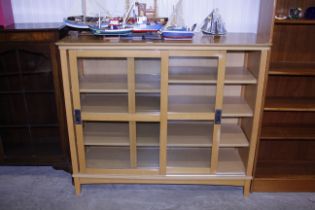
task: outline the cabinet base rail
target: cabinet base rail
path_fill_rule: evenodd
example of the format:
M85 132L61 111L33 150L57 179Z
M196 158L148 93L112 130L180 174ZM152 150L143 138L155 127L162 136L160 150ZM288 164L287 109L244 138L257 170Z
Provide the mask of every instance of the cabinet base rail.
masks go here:
M250 190L250 186L252 178L251 176L219 175L221 176L215 175L158 175L150 176L142 175L144 176L116 175L109 175L85 174L80 173L76 174L73 174L75 187L77 195L80 195L81 189L81 184L183 184L188 185L192 184L209 185L217 185L234 186L238 186L243 187L243 192L245 197L249 196Z

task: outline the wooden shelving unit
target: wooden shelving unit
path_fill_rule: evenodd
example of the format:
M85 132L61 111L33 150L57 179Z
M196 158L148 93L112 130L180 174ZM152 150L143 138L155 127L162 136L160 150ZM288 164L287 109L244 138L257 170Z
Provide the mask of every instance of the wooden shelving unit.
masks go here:
M193 122L171 121L168 126L168 147L210 147L212 144L212 136L210 135L213 131L213 124L201 121L197 122ZM96 145L105 146L130 146L129 137L129 132L128 123L93 123L86 123L84 133L85 145L96 146ZM220 146L223 147L248 147L249 145L247 138L241 128L234 124L229 123L225 124L222 124L222 130ZM137 146L159 146L159 123L138 123L136 128L137 136Z
M169 83L172 84L216 84L217 78L217 71L215 68L201 67L170 67ZM249 71L241 67L227 67L226 70L226 74L224 84L256 84L257 80Z
M267 98L264 110L269 111L315 111L315 98L298 98L290 97L292 98L286 97L278 97L280 98L274 97L269 97L271 98Z
M71 170L68 140L66 132L67 129L62 89L60 63L58 52L55 42L65 36L67 30L62 23L42 23L22 24L16 23L0 29L0 108L1 112L0 117L0 165L45 165L69 171Z
M287 62L285 63L271 64L270 67L269 71L269 75L273 75L294 76L314 76L315 74L315 63L295 63Z
M261 133L258 153L256 157L257 162L252 185L252 191L315 191L315 159L313 154L315 149L314 133L315 123L315 67L314 63L315 57L315 42L312 34L315 32L314 24L314 20L297 19L299 20L275 20L273 36L273 44L271 52L268 85L266 91L266 95ZM314 1L310 0L305 0L301 1L295 0L278 0L276 10L282 10L287 11L293 7L300 7L304 10L314 5Z
M306 140L314 140L315 138L315 130L313 126L301 125L298 126L294 125L289 125L283 124L285 125L273 124L275 125L271 125L263 127L262 128L262 133L261 138L266 140L270 139L274 139L281 140L281 139L288 140L299 140L297 139Z
M278 25L282 25L280 24L287 25L315 25L315 21L314 20L304 19L286 19L284 20L275 20L275 24Z
M77 193L80 193L80 184L97 183L136 183L215 184L243 186L245 195L249 194L258 129L262 107L262 100L269 46L268 41L260 42L255 34L229 34L222 40L217 40L214 44L209 39L206 45L202 34L197 34L193 42L167 42L159 41L151 43L141 42L104 42L95 37L80 37L76 40L66 38L58 43L62 61L64 91L66 102L72 160L74 164L73 173Z

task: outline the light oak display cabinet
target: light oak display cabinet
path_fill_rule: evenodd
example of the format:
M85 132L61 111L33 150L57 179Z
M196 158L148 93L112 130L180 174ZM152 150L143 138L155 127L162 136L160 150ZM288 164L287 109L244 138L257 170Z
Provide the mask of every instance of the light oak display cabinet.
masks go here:
M155 42L106 40L99 37L83 36L76 38L66 38L58 43L61 57L63 81L73 169L73 175L77 194L79 194L81 184L110 183L186 184L201 184L243 186L245 196L249 193L261 113L263 93L266 75L266 66L269 48L269 43L261 40L254 34L232 34L222 37L203 36L197 33L193 41L159 41Z

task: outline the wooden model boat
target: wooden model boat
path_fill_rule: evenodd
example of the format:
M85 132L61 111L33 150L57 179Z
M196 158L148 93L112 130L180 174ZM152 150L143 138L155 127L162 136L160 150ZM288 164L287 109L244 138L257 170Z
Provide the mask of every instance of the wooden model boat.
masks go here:
M64 20L65 25L67 25L69 27L79 29L89 29L89 25L96 25L98 20L99 20L99 17L92 17L86 16L80 15L82 16L72 16L68 17L65 19ZM100 26L104 27L107 25L104 23Z
M165 29L167 30L163 30L161 33L164 39L168 40L172 39L177 40L191 40L193 38L194 34L194 32L189 30L185 27L169 27Z
M132 32L133 28L129 27L125 27L121 26L122 27L117 27L113 28L109 26L107 27L99 28L95 26L91 26L89 27L91 31L94 35L112 36L124 36L128 35Z

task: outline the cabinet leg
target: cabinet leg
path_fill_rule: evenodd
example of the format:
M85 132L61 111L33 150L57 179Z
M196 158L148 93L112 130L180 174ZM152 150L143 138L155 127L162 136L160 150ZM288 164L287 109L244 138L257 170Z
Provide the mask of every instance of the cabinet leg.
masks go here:
M76 177L74 178L75 192L77 196L79 196L81 191L81 185L79 180L80 179Z
M244 184L243 191L244 197L248 197L250 194L250 190L251 180L246 180Z

